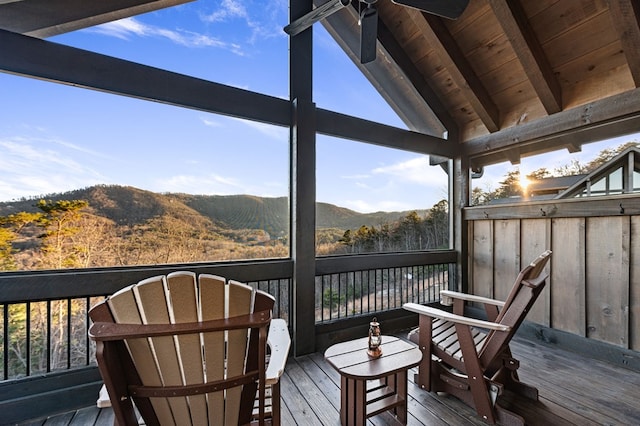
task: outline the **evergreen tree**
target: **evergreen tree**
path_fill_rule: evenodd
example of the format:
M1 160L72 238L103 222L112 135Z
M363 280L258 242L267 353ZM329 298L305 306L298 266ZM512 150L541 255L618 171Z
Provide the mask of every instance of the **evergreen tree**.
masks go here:
M40 219L39 223L44 229L44 234L41 236L43 241L41 249L45 256L43 259L44 266L58 269L79 266L79 254L80 248L72 245L72 237L80 231L78 223L82 216L82 210L88 206L88 202L83 200L69 200L49 201L41 200L37 203L37 207L45 213Z

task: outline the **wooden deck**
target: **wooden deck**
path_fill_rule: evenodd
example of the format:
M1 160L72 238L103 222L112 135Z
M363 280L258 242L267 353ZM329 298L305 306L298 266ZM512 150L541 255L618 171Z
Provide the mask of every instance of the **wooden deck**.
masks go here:
M539 402L517 400L511 402L512 409L525 417L529 425L640 425L640 406L638 402L638 390L640 386L640 373L635 372L590 359L584 356L560 350L526 340L516 339L511 346L516 357L521 360L520 376L523 381L537 386L540 393ZM283 425L339 425L340 394L339 389L340 378L336 371L325 361L322 353L290 359L282 381ZM419 389L413 382L410 373L408 425L485 425L473 411L454 398L428 393ZM111 410L89 407L78 411L63 414L47 419L34 420L21 425L112 425L113 418ZM382 414L370 419L369 425L393 425L398 424L391 415Z

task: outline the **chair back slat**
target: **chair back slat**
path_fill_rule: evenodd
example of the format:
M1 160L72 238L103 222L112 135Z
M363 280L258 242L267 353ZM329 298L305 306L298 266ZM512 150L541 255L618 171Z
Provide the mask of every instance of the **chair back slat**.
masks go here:
M144 338L138 339L130 339L126 342L129 353L143 384L151 386L162 386L162 380L156 365L155 359L152 348L148 339ZM142 324L142 320L138 308L135 295L133 290L134 286L130 286L112 295L107 301L114 319L117 323L138 324ZM166 399L153 398L150 401L155 413L158 418L168 419L172 418L171 409Z
M200 313L202 321L221 319L225 317L225 295L226 291L225 278L212 275L200 275L199 280L200 302ZM213 382L224 379L225 375L225 332L210 332L203 334L203 346L205 359L207 363L207 382ZM225 411L224 396L224 391L207 394L208 410L208 416L211 420L218 418L222 419Z
M143 324L170 324L165 285L165 280L163 276L157 276L139 282L134 289ZM168 386L178 386L183 385L182 381L180 363L174 339L171 335L149 338L163 385ZM188 419L190 415L186 397L180 398L168 398L172 413L172 419L159 417L160 424L180 424L181 419Z
M245 368L248 340L249 335L246 329L228 330L227 377L239 376L245 372ZM233 317L252 313L252 309L254 297L254 290L249 286L234 281L230 281L227 286L227 292L228 308L227 313L228 317ZM225 417L225 425L229 426L238 424L238 417L242 394L242 389L239 387L227 390L226 401L226 410L228 413Z
M547 263L551 255L551 250L546 250L527 266L521 270L516 279L501 311L495 321L501 323L505 314L509 311L512 303L519 293L523 288L523 281L528 280L535 280L542 274Z
M551 256L552 251L548 250L540 255L529 265L524 268L519 274L510 293L495 322L511 327L511 331L507 333L498 333L494 331L489 332L484 344L480 351L479 355L482 365L487 366L492 363L497 363L498 361L496 356L504 350L517 330L538 297L545 285L546 273L543 271Z
M169 316L172 323L187 323L199 321L196 275L190 272L181 271L167 274L167 287L169 298ZM177 350L180 361L182 380L184 385L200 384L205 382L200 336L196 334L176 335ZM195 395L187 397L192 425L208 425L208 419L206 399L206 395Z

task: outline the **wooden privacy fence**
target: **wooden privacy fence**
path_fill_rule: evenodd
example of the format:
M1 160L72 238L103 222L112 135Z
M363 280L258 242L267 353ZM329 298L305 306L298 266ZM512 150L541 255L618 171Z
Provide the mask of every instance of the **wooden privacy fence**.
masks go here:
M553 252L550 264L550 278L547 286L526 319L548 327L640 352L640 195L622 195L617 196L584 198L471 207L464 210L463 216L468 225L469 259L468 267L469 291L478 295L504 299L521 267L532 260L545 249L550 248Z

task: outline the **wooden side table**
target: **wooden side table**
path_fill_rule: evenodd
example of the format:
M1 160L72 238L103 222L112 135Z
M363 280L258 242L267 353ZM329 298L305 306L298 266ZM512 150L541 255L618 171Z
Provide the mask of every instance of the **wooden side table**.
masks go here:
M382 336L382 356L378 358L372 358L367 355L368 338L364 338L337 344L330 347L325 351L325 358L341 374L341 406L340 413L342 426L364 425L367 418L389 410L393 410L399 421L406 425L407 419L407 369L417 366L422 358L422 353L415 345L393 336Z

